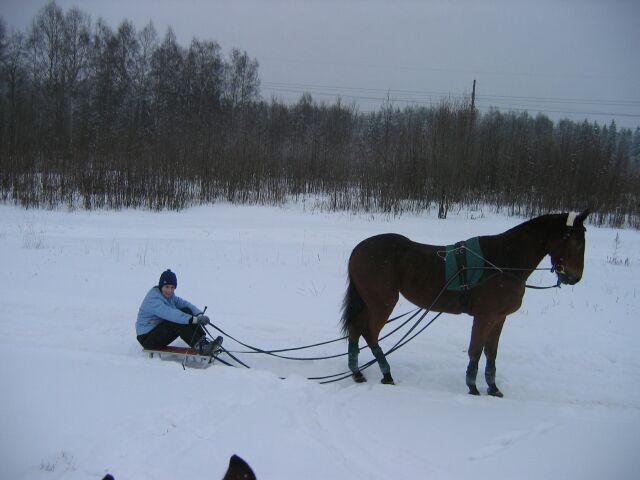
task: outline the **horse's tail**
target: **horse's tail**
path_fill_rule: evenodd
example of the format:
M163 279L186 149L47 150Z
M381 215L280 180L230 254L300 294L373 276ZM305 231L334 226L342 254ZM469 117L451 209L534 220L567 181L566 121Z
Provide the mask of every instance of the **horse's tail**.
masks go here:
M350 326L357 315L365 309L365 304L353 281L351 276L349 273L348 286L343 300L342 311L342 326L341 330L344 335L348 335L349 333Z

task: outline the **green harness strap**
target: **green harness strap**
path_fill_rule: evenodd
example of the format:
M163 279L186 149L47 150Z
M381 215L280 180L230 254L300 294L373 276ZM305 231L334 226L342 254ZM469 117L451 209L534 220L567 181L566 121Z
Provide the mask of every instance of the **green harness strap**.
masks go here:
M447 290L454 291L462 291L474 289L478 284L483 272L484 262L479 244L479 237L473 237L463 242L459 242L454 245L449 245L446 247L445 266L445 282L449 282L447 286Z

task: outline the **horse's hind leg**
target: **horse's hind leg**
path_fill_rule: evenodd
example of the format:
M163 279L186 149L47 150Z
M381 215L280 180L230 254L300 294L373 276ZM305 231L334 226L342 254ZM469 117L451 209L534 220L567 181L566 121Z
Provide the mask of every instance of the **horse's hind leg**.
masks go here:
M361 335L364 337L383 375L381 383L386 384L395 384L390 372L390 368L385 355L378 343L378 338L381 328L380 324L386 322L386 316L382 322L376 322L372 319L377 318L370 310L365 310L359 314L353 323L349 326L348 363L349 369L351 370L354 381L358 383L366 382L366 378L360 370L358 365L359 349L358 342Z
M366 378L359 369L359 352L360 354L359 341L360 337L365 335L368 331L369 313L365 307L350 318L347 329L348 337L348 366L352 374L353 380L357 383L361 383L366 382Z
M368 328L368 324L369 316L366 305L354 283L350 273L348 286L343 303L343 313L342 318L343 332L347 334L348 338L348 366L355 382L360 383L365 382L366 379L359 369L358 361L359 353L359 340L361 336Z
M386 384L395 384L390 372L390 366L384 353L378 343L379 333L386 322L396 302L393 302L389 308L382 309L377 315L372 313L370 315L370 327L366 333L362 333L374 357L377 362L383 376L381 383Z
M369 343L370 349L376 360L383 375L381 383L386 384L395 384L390 372L390 366L383 351L382 350L377 341L372 343L374 344Z
M361 372L358 364L359 352L359 338L361 334L364 337L374 357L378 364L383 375L381 383L386 384L395 384L390 372L390 368L385 355L378 343L378 337L381 327L372 327L371 322L371 315L369 311L360 313L358 320L349 328L348 357L348 366L351 371L354 381L358 383L366 382L366 378ZM367 328L358 329L358 325L363 325L367 325Z
M355 339L352 339L352 335L349 336L348 347L348 366L352 373L353 380L357 383L361 383L366 382L366 378L359 369L358 362L360 349L359 348L359 333L356 337L354 334Z

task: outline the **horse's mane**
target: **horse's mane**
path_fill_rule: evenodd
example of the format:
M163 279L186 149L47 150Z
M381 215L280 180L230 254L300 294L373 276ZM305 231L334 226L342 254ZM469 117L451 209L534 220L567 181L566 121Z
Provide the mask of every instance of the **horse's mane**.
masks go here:
M547 214L535 217L527 221L521 223L503 233L505 234L514 233L522 230L533 229L538 228L544 225L554 224L559 221L563 221L567 214L565 213L561 213L557 214Z

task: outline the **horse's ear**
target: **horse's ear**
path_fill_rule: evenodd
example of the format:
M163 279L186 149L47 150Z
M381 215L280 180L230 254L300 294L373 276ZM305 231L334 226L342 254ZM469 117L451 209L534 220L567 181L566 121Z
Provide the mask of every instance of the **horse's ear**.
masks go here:
M574 222L574 226L582 226L585 219L586 219L590 212L590 208L587 208L577 216Z
M249 480L256 480L256 476L247 462L240 457L234 454L230 459L228 469L223 478L223 480L240 480L244 479Z

